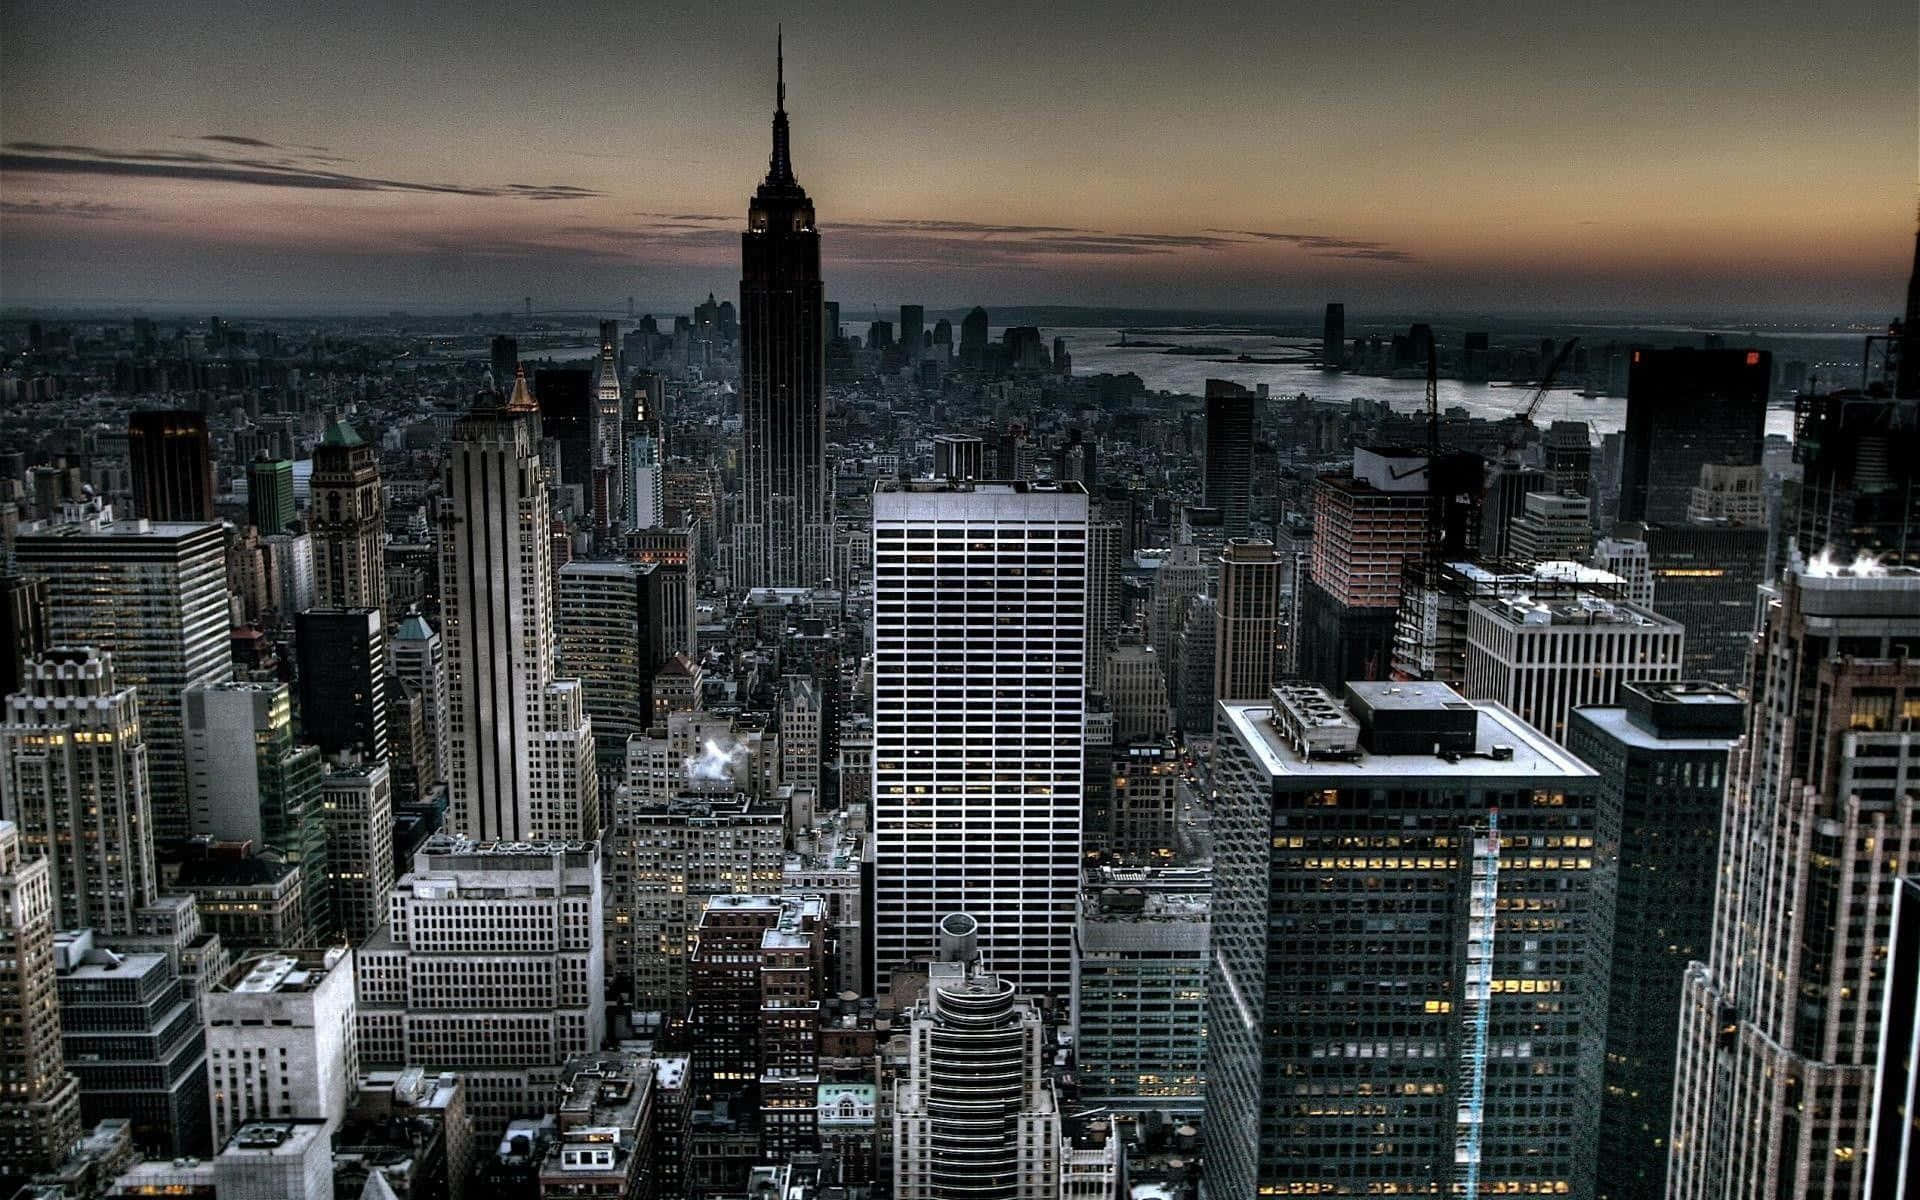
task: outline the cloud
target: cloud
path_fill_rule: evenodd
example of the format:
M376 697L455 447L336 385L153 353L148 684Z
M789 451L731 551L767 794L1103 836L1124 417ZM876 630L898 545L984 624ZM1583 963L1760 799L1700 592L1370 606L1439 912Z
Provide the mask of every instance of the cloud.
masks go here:
M220 134L200 135L199 140L241 146L274 149L280 148L276 144L258 139L238 135Z
M1411 262L1419 260L1409 252L1394 248L1383 242L1348 238L1329 235L1251 230L1211 229L1207 232L1256 241L1275 242L1293 245L1321 257L1334 257L1378 261Z
M882 219L862 222L835 222L829 227L836 230L905 231L932 233L969 234L982 235L1014 234L1083 233L1091 231L1075 227L1038 225L986 224L967 221L927 219Z
M390 179L335 170L312 164L339 160L309 154L269 157L215 155L199 151L113 151L90 146L19 141L0 146L0 170L28 174L92 177L126 177L343 191L417 193L538 200L574 200L601 196L599 191L567 185L518 183L474 185ZM206 135L200 140L217 140L229 144L281 149L254 139L239 139L237 135Z
M0 200L0 214L15 216L59 217L88 220L109 220L138 214L143 211L133 207L105 202L82 200L8 200Z
M741 219L735 216L689 213L632 212L627 215L673 222L730 222Z

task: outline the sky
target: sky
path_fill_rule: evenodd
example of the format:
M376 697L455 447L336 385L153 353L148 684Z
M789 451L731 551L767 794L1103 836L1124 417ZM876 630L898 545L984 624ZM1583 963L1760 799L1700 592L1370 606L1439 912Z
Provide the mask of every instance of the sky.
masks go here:
M1302 311L1337 298L1360 311L1894 314L1905 290L1920 183L1920 20L1911 0L1666 0L1187 3L747 4L363 4L0 0L0 303L320 311L545 308L671 303L738 294L739 229L768 156L776 23L784 23L795 170L819 212L827 293L850 311L898 305L1057 304Z

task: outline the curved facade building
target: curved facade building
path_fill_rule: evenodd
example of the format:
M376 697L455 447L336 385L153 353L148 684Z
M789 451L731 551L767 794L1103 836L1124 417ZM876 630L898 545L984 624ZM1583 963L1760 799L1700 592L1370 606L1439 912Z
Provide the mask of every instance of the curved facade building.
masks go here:
M899 1200L1036 1200L1058 1196L1061 1124L1052 1087L1043 1077L1044 1037L1039 1012L1009 981L984 970L977 953L977 922L965 914L951 914L940 922L940 960L930 964L928 993L912 1012L909 1075L896 1086L894 1191Z

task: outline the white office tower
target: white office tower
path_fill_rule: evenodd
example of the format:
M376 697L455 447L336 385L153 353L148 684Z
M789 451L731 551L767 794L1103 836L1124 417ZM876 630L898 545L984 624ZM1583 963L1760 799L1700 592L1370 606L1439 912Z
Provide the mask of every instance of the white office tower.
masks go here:
M1084 754L1087 496L1080 483L879 483L873 499L874 587L873 679L876 978L932 951L940 917L968 906L985 922L985 951L1003 977L1025 992L1065 996L1070 987L1072 930L1077 906Z
M911 1011L908 1073L895 1084L893 1189L896 1200L925 1200L961 1196L994 1197L998 1200L1059 1200L1061 1120L1051 1083L1046 1077L1047 1044L1039 1011L1006 977L987 971L977 948L978 926L972 917L956 911L939 922L939 959L929 964L927 994Z
M189 797L182 726L182 693L192 683L219 683L232 678L231 636L223 530L219 524L114 520L110 507L70 505L62 520L23 527L13 546L19 572L47 579L50 644L90 645L111 655L118 684L137 688L142 728L148 749L149 799L157 842L189 835Z
M538 411L521 373L504 404L496 393L482 393L472 410L455 424L441 507L440 561L444 642L452 694L450 710L449 826L480 840L591 839L599 831L599 799L591 730L578 681L554 679L551 517L545 472L539 461Z
M1643 607L1651 607L1654 599L1654 586L1648 546L1644 540L1608 537L1596 540L1591 565L1620 577L1625 583L1624 599Z
M1486 597L1472 601L1468 611L1465 695L1470 698L1499 700L1554 740L1565 745L1568 719L1573 707L1617 704L1620 685L1627 682L1670 682L1682 678L1685 628L1674 620L1638 606L1583 594L1567 600L1540 601L1524 595Z
M602 346L595 372L595 405L591 439L592 471L592 506L595 528L604 531L617 531L623 528L628 508L626 491L628 480L623 424L624 403L613 333L603 321Z
M394 890L386 929L364 943L359 952L359 1026L362 1057L370 1068L457 1071L465 1078L475 1127L493 1130L515 1116L542 1110L558 1084L563 1060L600 1049L606 1030L599 847L594 842L494 843L437 834L428 840Z
M629 524L632 529L652 529L661 527L665 521L664 488L666 450L664 437L657 421L636 421L630 428L626 440L629 499L632 508Z
M1754 655L1747 733L1730 763L1710 961L1690 964L1683 984L1668 1193L1675 1200L1745 1200L1750 1197L1853 1198L1868 1193L1870 1125L1899 880L1920 856L1920 667L1920 571L1881 568L1867 559L1854 568L1792 566L1776 586L1763 590L1766 616Z
M104 936L135 934L138 910L154 901L156 882L145 746L135 690L116 681L110 656L89 647L56 647L25 664L21 690L8 698L0 720L0 819L15 821L28 855L49 860L58 929L92 928Z
M252 1121L295 1118L337 1122L343 1118L360 1063L356 1048L354 959L351 950L338 948L271 951L240 959L201 1001L206 1022L213 1143L222 1146L238 1129Z
M449 719L451 698L443 641L424 618L416 610L406 616L388 642L389 670L422 700L422 714L432 761L428 777L419 782L423 795L434 784L445 780L450 763Z

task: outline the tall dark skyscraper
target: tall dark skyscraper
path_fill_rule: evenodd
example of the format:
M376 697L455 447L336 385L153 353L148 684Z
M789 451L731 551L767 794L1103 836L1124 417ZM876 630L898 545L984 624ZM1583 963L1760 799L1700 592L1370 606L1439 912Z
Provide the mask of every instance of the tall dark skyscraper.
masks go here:
M986 363L989 323L989 315L983 307L975 306L962 321L958 357L960 366L964 369L983 369Z
M823 291L820 273L820 246L813 204L793 173L784 98L783 54L777 54L776 110L772 122L772 151L767 174L750 203L747 228L742 237L741 305L743 454L741 523L735 530L735 586L797 586L813 584L830 570L831 492L825 449Z
M1620 687L1620 705L1575 708L1568 725L1568 749L1600 773L1599 849L1617 852L1616 915L1612 942L1597 1194L1609 1200L1660 1200L1664 1195L1682 981L1689 962L1705 958L1711 938L1724 793L1730 752L1743 731L1744 705L1734 692L1713 684L1633 682Z
M1230 381L1210 379L1206 381L1205 406L1206 431L1203 486L1205 505L1221 511L1224 536L1230 539L1249 537L1256 394L1243 386Z
M296 615L296 639L299 674L298 696L302 739L316 744L329 756L351 750L369 762L384 760L388 753L387 718L387 658L384 628L379 608L313 608Z
M900 308L898 329L899 343L909 358L918 358L923 350L925 327L924 307L916 304L902 304Z
M490 362L493 379L492 387L507 388L518 369L519 359L516 339L506 335L497 335L492 338L490 352Z
M1331 368L1344 367L1346 358L1344 303L1328 303L1325 310L1322 345L1322 365Z
M1898 366L1896 377L1895 396L1904 399L1920 399L1920 231L1916 231L1914 262L1907 289L1904 313L1896 343Z
M129 415L128 444L132 488L139 516L153 521L194 522L214 520L213 481L210 438L204 414L187 410L140 410Z
M1759 462L1764 436L1765 409L1771 381L1771 353L1761 350L1682 348L1632 351L1619 514L1621 521L1685 522L1694 486L1700 482L1700 467L1710 464L1752 465Z

